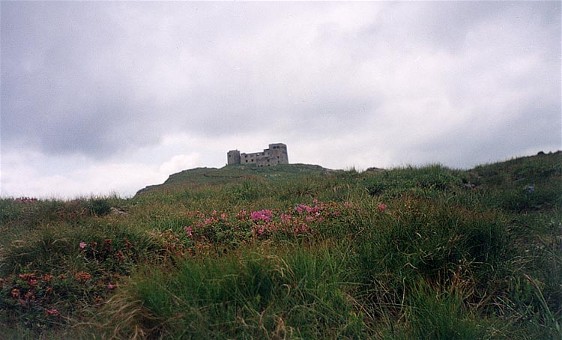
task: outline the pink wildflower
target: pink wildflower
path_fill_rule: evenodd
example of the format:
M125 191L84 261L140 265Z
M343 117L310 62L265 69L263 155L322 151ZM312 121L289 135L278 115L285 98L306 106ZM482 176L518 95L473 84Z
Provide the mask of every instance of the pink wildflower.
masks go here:
M81 249L85 249L85 248L87 245L87 243L82 241L82 242L79 243L79 248Z
M280 218L283 223L288 224L291 222L292 218L293 217L289 214L281 214Z
M271 210L263 209L265 210L256 211L252 212L250 216L251 218L254 222L263 221L268 222L271 220L272 216L272 212Z
M310 230L310 229L307 224L303 223L299 224L301 225L295 226L294 231L295 234L304 234L309 232Z
M188 237L191 238L193 237L193 228L191 226L188 226L184 227L184 229Z
M321 209L317 206L312 207L304 204L299 204L298 206L297 204L296 210L298 213L302 213L305 212L311 214L318 214L320 210Z
M107 286L108 291L109 290L112 290L116 288L117 286L118 285L114 284L109 283Z
M256 234L259 236L261 236L265 231L265 226L261 225L263 226L258 227L260 228L255 229Z
M245 220L247 218L248 214L246 210L242 210L236 215L237 219L241 220Z
M60 313L57 309L53 308L54 309L48 309L46 310L46 314L50 316L56 316L60 315Z
M383 212L387 209L387 205L383 203L380 203L377 208L378 208L379 212Z

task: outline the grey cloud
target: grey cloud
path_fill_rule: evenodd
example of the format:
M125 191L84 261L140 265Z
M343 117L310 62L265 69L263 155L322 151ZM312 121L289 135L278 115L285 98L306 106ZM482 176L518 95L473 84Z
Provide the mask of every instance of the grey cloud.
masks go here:
M439 3L215 3L27 2L2 4L2 147L13 147L22 141L49 154L80 153L100 159L125 150L158 143L165 134L183 133L201 138L210 138L251 135L258 129L264 134L285 135L313 141L363 134L393 145L397 154L413 152L420 161L442 153L445 159L456 159L444 144L453 142L458 150L469 150L475 145L498 144L497 153L555 142L554 120L559 125L559 81L560 29L559 3L499 3L495 2ZM517 117L506 120L522 137L519 143L510 142L514 135L484 127L477 121L489 114L533 116L541 123L528 135L523 127L529 125ZM464 125L443 122L428 109L415 106L434 95L437 110L449 102L450 116L463 115L475 126L465 138L452 139ZM427 115L429 137L412 138L421 115ZM508 111L510 93L525 94L517 113ZM496 97L501 111L487 113L482 94ZM504 65L518 58L522 59L521 76ZM333 14L341 9L352 9L348 17ZM527 94L532 85L546 89ZM429 59L412 62L419 54ZM479 41L485 31L489 41Z
M53 153L78 152L98 156L120 149L124 139L134 143L156 142L163 131L173 130L179 126L199 133L220 132L228 128L223 118L232 116L226 108L220 107L222 101L231 110L238 104L238 112L251 112L236 88L243 88L237 79L229 80L237 87L232 91L221 82L220 74L212 74L218 78L205 87L205 70L182 73L179 69L165 70L179 75L161 74L159 65L172 62L181 63L175 53L182 52L210 59L220 35L230 31L228 27L217 25L225 15L215 11L212 4L179 4L180 14L173 12L178 6L147 5L128 4L124 7L113 3L8 3L3 5L2 18L2 86L2 133L4 142L18 144L24 136L27 143L36 145L46 152ZM175 76L198 78L190 80L203 89L181 93L182 101L167 100L168 81ZM233 14L227 24L240 25L245 19ZM240 12L238 8L228 4L227 12ZM209 65L219 68L223 65Z
M125 84L117 84L108 92L108 82L98 82L95 73L87 68L89 61L96 58L95 52L102 48L110 35L107 27L102 20L99 26L85 26L89 16L94 16L97 11L88 4L66 3L11 3L2 5L2 112L2 136L9 143L21 143L24 138L27 143L39 145L43 151L50 153L81 152L89 153L106 152L109 147L104 138L114 124L120 122L122 114L119 95L124 91L119 89ZM115 113L117 119L111 119Z
M414 50L419 47L441 49L449 53L461 53L466 46L466 40L471 32L482 26L501 30L510 28L509 23L514 24L524 30L529 28L531 32L537 27L555 34L560 34L560 3L554 2L500 2L466 1L464 2L441 2L437 4L429 2L401 3L392 3L385 7L378 19L360 33L364 36L383 41L383 45L390 46L399 50ZM544 36L536 36L534 41L539 42L543 40ZM521 32L511 32L516 35Z
M481 117L475 117L433 136L420 140L414 144L399 145L395 150L407 156L409 162L416 164L425 163L441 163L449 166L469 168L479 164L511 158L518 155L513 154L514 149L524 152L531 150L554 151L562 145L562 138L560 134L561 118L557 104L552 103L544 107L535 103L530 103L524 106L515 109L502 119L497 119L495 112L485 112L481 116L489 116L490 120L486 121Z

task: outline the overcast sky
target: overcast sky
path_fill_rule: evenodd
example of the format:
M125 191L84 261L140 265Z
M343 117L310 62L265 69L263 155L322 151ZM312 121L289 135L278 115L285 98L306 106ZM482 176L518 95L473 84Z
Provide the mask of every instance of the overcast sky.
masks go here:
M66 197L114 192L125 198L147 185L162 183L170 174L195 167L224 167L228 149L258 153L270 143L286 143L291 163L309 163L335 169L386 167L439 163L454 168L470 168L479 164L561 149L561 2L225 2L1 2L1 196Z

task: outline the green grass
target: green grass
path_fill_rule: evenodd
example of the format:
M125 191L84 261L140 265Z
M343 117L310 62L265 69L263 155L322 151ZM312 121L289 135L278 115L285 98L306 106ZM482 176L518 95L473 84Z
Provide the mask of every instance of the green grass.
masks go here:
M346 334L349 328L362 328L361 320L352 316L353 308L352 302L345 297L345 259L331 249L326 249L309 252L298 248L293 250L277 249L280 255L244 252L225 256L219 261L213 258L185 261L170 274L169 270L143 272L128 293L142 304L144 311L139 317L160 335L176 338L187 337L204 338L208 337L267 338L278 336L305 337L335 337Z
M134 198L88 197L68 201L1 198L0 203L0 326L6 338L299 338L464 339L483 338L560 339L562 318L562 158L559 152L479 166L470 170L453 170L440 165L373 171L334 171L308 165L287 165L265 168L230 166L219 169L199 168L172 175L164 184L143 189Z
M423 283L414 286L414 290L410 297L409 305L405 314L408 325L406 332L409 338L455 339L479 339L491 336L490 332L493 326L488 320L483 320L475 316L465 305L464 301L465 297L463 293L455 290L448 292L439 292Z

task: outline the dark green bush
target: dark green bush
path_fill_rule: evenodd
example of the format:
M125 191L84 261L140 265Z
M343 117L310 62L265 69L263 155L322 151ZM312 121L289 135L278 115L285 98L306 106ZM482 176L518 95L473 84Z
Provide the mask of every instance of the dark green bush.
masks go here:
M536 211L547 209L562 205L562 188L549 185L535 185L532 191L523 187L508 190L496 191L496 197L500 207L505 210L517 213L523 212Z
M414 190L420 191L435 191L439 192L461 186L464 178L460 174L460 172L449 169L440 165L431 165L420 168L415 168L411 167L395 169L375 174L365 179L365 187L371 196L376 196L385 194L391 197Z
M108 215L111 211L111 206L110 202L106 199L91 199L87 204L90 214L94 216L103 216Z
M13 199L0 199L0 226L5 225L9 225L12 223L19 221L23 218L24 211L32 207L30 204L24 204L17 202Z

